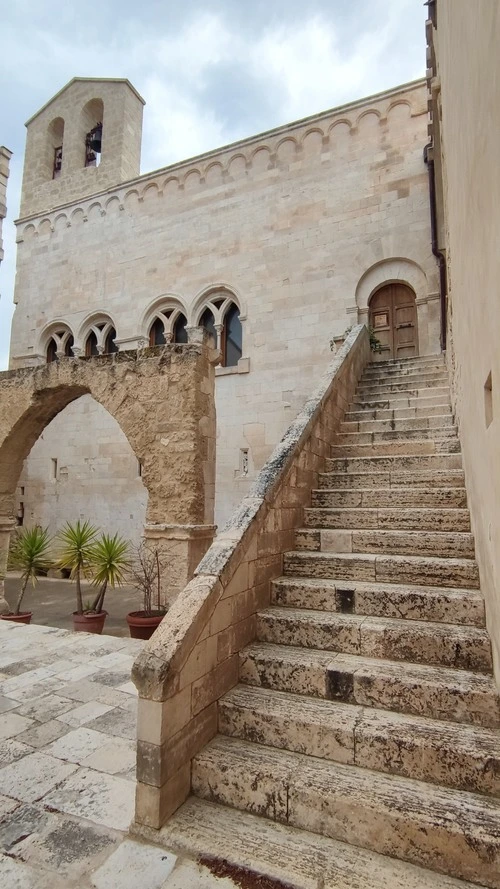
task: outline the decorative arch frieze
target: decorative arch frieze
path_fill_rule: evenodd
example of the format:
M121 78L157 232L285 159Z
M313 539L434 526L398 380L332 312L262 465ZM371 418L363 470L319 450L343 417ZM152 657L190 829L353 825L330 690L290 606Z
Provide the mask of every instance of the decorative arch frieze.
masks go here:
M218 152L212 152L193 161L182 163L154 174L144 176L103 196L94 196L68 208L68 223L81 220L91 223L105 215L113 199L117 199L119 208L126 207L131 212L144 212L143 205L155 196L160 200L170 201L184 198L184 194L199 189L220 188L223 183L231 183L253 174L258 176L275 167L277 176L284 157L308 158L314 163L314 155L322 151L329 152L333 163L337 154L341 156L345 149L344 141L356 135L360 123L371 118L375 125L384 123L390 114L397 111L400 106L407 106L412 117L426 113L425 101L417 88L412 87L405 93L382 96L365 106L356 105L333 112L327 112L306 123L298 123L271 133L260 139L251 139L231 149L222 149ZM38 234L52 235L54 229L53 220L60 210L28 222ZM25 223L20 241L32 231Z

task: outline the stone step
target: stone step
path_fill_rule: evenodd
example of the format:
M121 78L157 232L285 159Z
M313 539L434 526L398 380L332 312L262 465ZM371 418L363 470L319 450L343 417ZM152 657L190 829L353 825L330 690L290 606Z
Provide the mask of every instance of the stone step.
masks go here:
M442 354L396 359L392 359L384 361L373 360L364 368L364 373L390 373L394 371L409 371L414 367L418 368L430 365L435 365L439 368L446 367L446 363Z
M240 652L240 683L330 700L435 719L496 729L500 723L500 696L492 676L444 667L412 664L282 645L259 642L248 646Z
M324 529L373 529L460 532L470 532L470 517L468 509L436 508L340 508L334 509L313 507L304 509L304 523L307 528Z
M430 439L458 439L458 433L457 427L451 424L451 414L450 416L450 424L439 427L407 429L391 428L391 421L385 423L386 428L376 429L364 429L365 424L361 424L363 428L355 430L342 430L336 434L333 443L340 445L371 445L381 442L398 442L424 441ZM424 423L424 419L419 421L399 421L402 423L417 422ZM392 421L393 428L397 421ZM342 426L351 425L343 423Z
M491 644L486 630L472 627L359 615L274 606L259 612L257 616L257 640L280 645L299 645L308 649L322 650L362 656L438 666L488 673L492 671Z
M417 418L426 418L437 417L446 415L453 416L453 410L450 400L446 403L436 404L429 405L425 407L416 406L410 407L402 407L391 409L382 408L374 409L367 408L360 410L351 410L345 413L345 421L362 421L373 420L371 421L399 420Z
M445 364L445 354L441 352L439 353L429 354L422 356L413 356L402 358L388 359L379 361L375 353L372 354L371 362L366 365L367 368L390 368L399 365L405 367L409 367L413 364L421 365L433 362Z
M377 472L388 470L403 472L414 470L450 470L462 468L461 454L443 454L411 455L397 454L397 455L327 458L325 462L325 472Z
M420 372L409 375L400 375L391 377L381 376L377 378L361 379L358 384L356 392L361 393L385 391L399 391L403 390L408 391L417 389L441 387L449 387L449 379L446 372Z
M474 559L475 552L473 534L466 532L428 531L418 530L414 531L377 529L342 529L300 528L295 531L296 550L301 551L331 553L393 553L399 555L422 556L435 556L442 558Z
M442 376L449 380L448 373L445 365L433 362L423 365L416 365L406 369L399 367L394 367L382 369L371 366L366 367L361 376L361 381L366 382L380 380L405 379L409 379L418 374L434 374Z
M500 886L500 873L495 864L500 856L500 804L492 798L430 785L420 782L249 743L219 735L193 760L192 777L193 792L200 797L307 830L370 849L376 852L445 871L457 878L478 880L495 889Z
M312 491L312 508L378 508L382 509L403 508L465 509L467 505L466 490L462 487L439 488L397 487L385 488L322 489L316 489Z
M406 584L348 581L286 576L271 581L271 602L278 606L316 610L335 611L342 613L420 621L441 622L480 627L485 627L484 600L478 590L419 586Z
M242 887L261 889L381 889L478 889L477 884L465 883L429 870L316 834L272 821L233 808L191 797L172 817L162 829L147 836L151 842L160 842L168 850L174 848L190 857L206 863L218 874L231 876L237 875Z
M219 701L219 730L221 734L263 745L292 751L316 757L468 791L500 796L500 734L494 730L396 713L317 699L249 686L239 685Z
M382 471L365 471L361 470L346 472L346 471L319 473L318 482L320 489L379 489L383 488L397 489L401 487L410 488L417 490L434 488L438 490L461 487L465 496L465 477L462 469L452 470L427 470L401 471L397 469Z
M336 553L293 551L284 554L284 574L288 576L323 578L345 581L350 580L386 583L410 584L420 586L431 586L479 589L479 574L476 562L472 559L459 559L404 555Z
M396 433L393 439L389 438L389 433L384 433L385 439L370 440L372 434L355 433L347 435L337 435L333 441L330 449L332 458L374 456L409 456L460 453L460 442L455 434L438 438L433 435L423 439L420 429L417 437L406 438L405 433Z
M376 395L355 395L351 403L349 411L372 409L380 409L425 408L438 405L440 406L444 403L451 404L449 388L442 388L417 390L411 393L406 393L402 392L375 396Z
M457 435L457 427L453 423L453 413L449 412L441 415L412 417L408 418L364 419L353 421L345 420L340 426L340 434L353 433L382 435L390 433L415 433L419 430L423 437L428 437L434 434L438 437L447 437L441 434L445 427L453 430L453 433L446 433L446 435L453 434Z

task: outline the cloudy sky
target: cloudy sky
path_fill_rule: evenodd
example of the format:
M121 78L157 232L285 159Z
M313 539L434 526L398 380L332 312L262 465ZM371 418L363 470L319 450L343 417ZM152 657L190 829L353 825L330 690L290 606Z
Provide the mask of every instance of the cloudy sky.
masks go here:
M59 4L45 0L16 0L3 8L0 38L0 141L14 152L8 190L8 216L4 224L5 261L0 268L0 369L7 366L15 266L15 234L13 222L18 212L25 134L24 122L73 76L128 77L146 100L141 169L142 173L256 133L422 76L425 70L424 0L188 0L102 0L95 4L72 0Z

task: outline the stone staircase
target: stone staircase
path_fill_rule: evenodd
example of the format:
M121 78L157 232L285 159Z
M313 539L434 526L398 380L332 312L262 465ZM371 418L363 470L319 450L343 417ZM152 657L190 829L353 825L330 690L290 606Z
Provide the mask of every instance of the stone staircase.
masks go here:
M304 527L296 531L296 548L284 558L284 575L272 583L272 606L257 615L257 641L241 653L240 684L219 702L219 735L195 758L192 775L193 796L167 826L170 840L227 859L266 875L266 887L289 885L304 889L448 889L472 884L500 889L500 698L492 677L492 664L466 497L460 450L443 359L433 357L372 364L364 373L304 519Z

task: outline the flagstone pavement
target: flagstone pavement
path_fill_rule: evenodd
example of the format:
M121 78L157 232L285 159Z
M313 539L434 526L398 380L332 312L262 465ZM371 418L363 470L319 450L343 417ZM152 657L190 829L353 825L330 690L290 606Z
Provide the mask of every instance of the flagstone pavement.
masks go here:
M216 877L195 862L156 846L144 844L126 835L133 816L135 783L136 690L130 679L131 665L143 642L117 637L75 633L55 627L16 625L0 619L0 886L4 889L192 889L235 889L231 879Z

